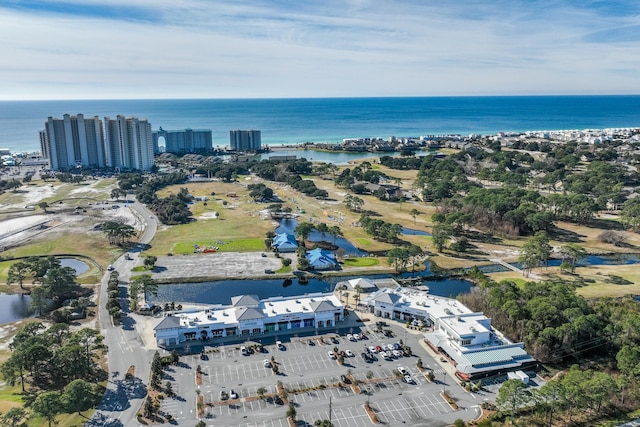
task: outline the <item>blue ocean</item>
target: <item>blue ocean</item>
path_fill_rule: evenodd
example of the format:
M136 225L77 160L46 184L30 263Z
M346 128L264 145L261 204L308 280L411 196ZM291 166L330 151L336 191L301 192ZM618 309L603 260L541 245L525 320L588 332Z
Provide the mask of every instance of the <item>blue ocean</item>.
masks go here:
M446 134L494 134L501 131L509 131L613 128L620 127L640 127L640 95L625 96L547 96L359 98L277 99L200 99L178 100L76 100L54 101L0 101L0 147L9 148L15 152L39 151L39 130L43 129L47 116L60 117L64 114L82 114L86 116L113 117L119 114L149 119L153 129L212 129L215 146L226 146L229 142L229 129L261 129L263 144L293 144L307 142L338 142L344 138L435 135Z

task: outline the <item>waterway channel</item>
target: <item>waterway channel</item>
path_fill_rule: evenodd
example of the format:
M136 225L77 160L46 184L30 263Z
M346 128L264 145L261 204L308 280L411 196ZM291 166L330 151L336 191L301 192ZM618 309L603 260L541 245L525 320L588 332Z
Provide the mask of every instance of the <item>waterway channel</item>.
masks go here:
M263 298L279 296L291 296L319 292L332 292L338 282L344 281L363 276L357 275L347 275L343 276L317 277L311 279L306 283L300 283L299 278L260 280L231 280L196 283L185 283L161 285L157 296L151 297L150 301L159 304L167 302L195 303L200 304L229 304L232 296L251 294ZM469 292L473 286L472 282L463 279L445 278L435 278L427 260L424 271L413 273L409 272L394 276L388 274L384 275L365 275L369 279L388 278L405 279L413 277L422 277L431 294L446 297L454 297L460 294ZM577 265L619 265L640 263L640 254L621 254L619 255L590 255L581 260ZM489 265L478 268L487 273L502 271L506 271L505 267L498 265ZM550 260L550 265L559 265L561 260Z

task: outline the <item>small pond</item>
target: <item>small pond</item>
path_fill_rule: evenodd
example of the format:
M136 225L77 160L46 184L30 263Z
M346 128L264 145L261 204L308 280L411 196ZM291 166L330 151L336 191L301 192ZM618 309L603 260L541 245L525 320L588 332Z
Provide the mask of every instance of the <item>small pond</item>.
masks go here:
M89 265L82 261L72 258L60 258L61 267L70 267L75 270L77 276L78 275L83 274L89 270Z
M345 255L356 256L367 256L368 253L357 248L348 240L342 237L336 237L335 239L330 234L325 233L324 237L321 232L314 231L309 235L308 240L312 242L327 241L334 244L345 251ZM282 233L295 234L294 230L298 226L298 221L293 219L283 219L279 221L280 226L276 228L275 232L279 234Z
M14 294L10 295L6 294L0 294L0 324L8 323L32 316L31 308L30 310L31 296L20 294Z
M402 234L407 235L412 235L427 236L431 236L431 233L428 232L423 230L418 230L406 228L403 228L402 230Z

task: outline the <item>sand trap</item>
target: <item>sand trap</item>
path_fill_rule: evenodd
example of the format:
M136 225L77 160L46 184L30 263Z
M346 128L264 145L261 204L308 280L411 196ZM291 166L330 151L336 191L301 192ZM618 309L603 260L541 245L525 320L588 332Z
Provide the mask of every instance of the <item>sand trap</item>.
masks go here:
M83 195L85 192L89 198L98 194L104 195L107 194L111 194L104 189L98 189L94 188L101 182L97 181L85 186L79 187L70 191L69 195L77 197L79 195Z
M218 213L216 212L206 212L204 213L197 218L199 219L217 219L218 217Z
M0 240L8 234L11 234L42 223L49 221L52 217L45 215L33 215L24 217L11 219L4 221L0 221Z

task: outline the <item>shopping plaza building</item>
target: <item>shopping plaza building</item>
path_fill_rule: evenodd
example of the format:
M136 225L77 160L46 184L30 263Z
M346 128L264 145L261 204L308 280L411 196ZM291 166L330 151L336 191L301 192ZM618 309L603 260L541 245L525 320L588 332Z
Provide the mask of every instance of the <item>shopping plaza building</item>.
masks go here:
M465 380L481 378L495 374L524 369L537 364L536 360L524 351L524 343L514 343L491 326L491 319L479 312L473 312L457 300L431 295L425 291L397 286L378 289L367 295L360 303L360 309L374 314L379 317L396 320L401 322L425 325L428 331L424 335L424 342L434 351L444 357L456 367L458 377Z
M318 293L301 296L285 297L276 297L260 300L255 295L245 295L233 297L229 306L215 305L203 310L184 310L180 312L169 313L154 327L157 346L168 347L194 341L205 341L222 337L242 336L247 338L277 331L287 331L292 333L301 328L320 328L334 327L344 319L344 309L338 298L331 293Z
M380 318L392 320L422 328L424 343L455 367L459 378L468 380L525 369L537 363L524 349L523 343L514 343L492 327L491 320L482 313L472 311L457 300L433 295L424 290L402 287L391 279L373 280L360 278L337 283L336 289L356 291L359 295L358 310L372 314ZM280 331L282 336L304 328L320 329L329 328L334 332L344 319L345 311L340 299L334 293L319 293L288 297L275 297L261 300L253 294L233 297L230 305L216 305L200 310L195 309L168 313L154 328L157 345L161 347L179 346L194 341L208 341L223 337L258 338L264 334Z

